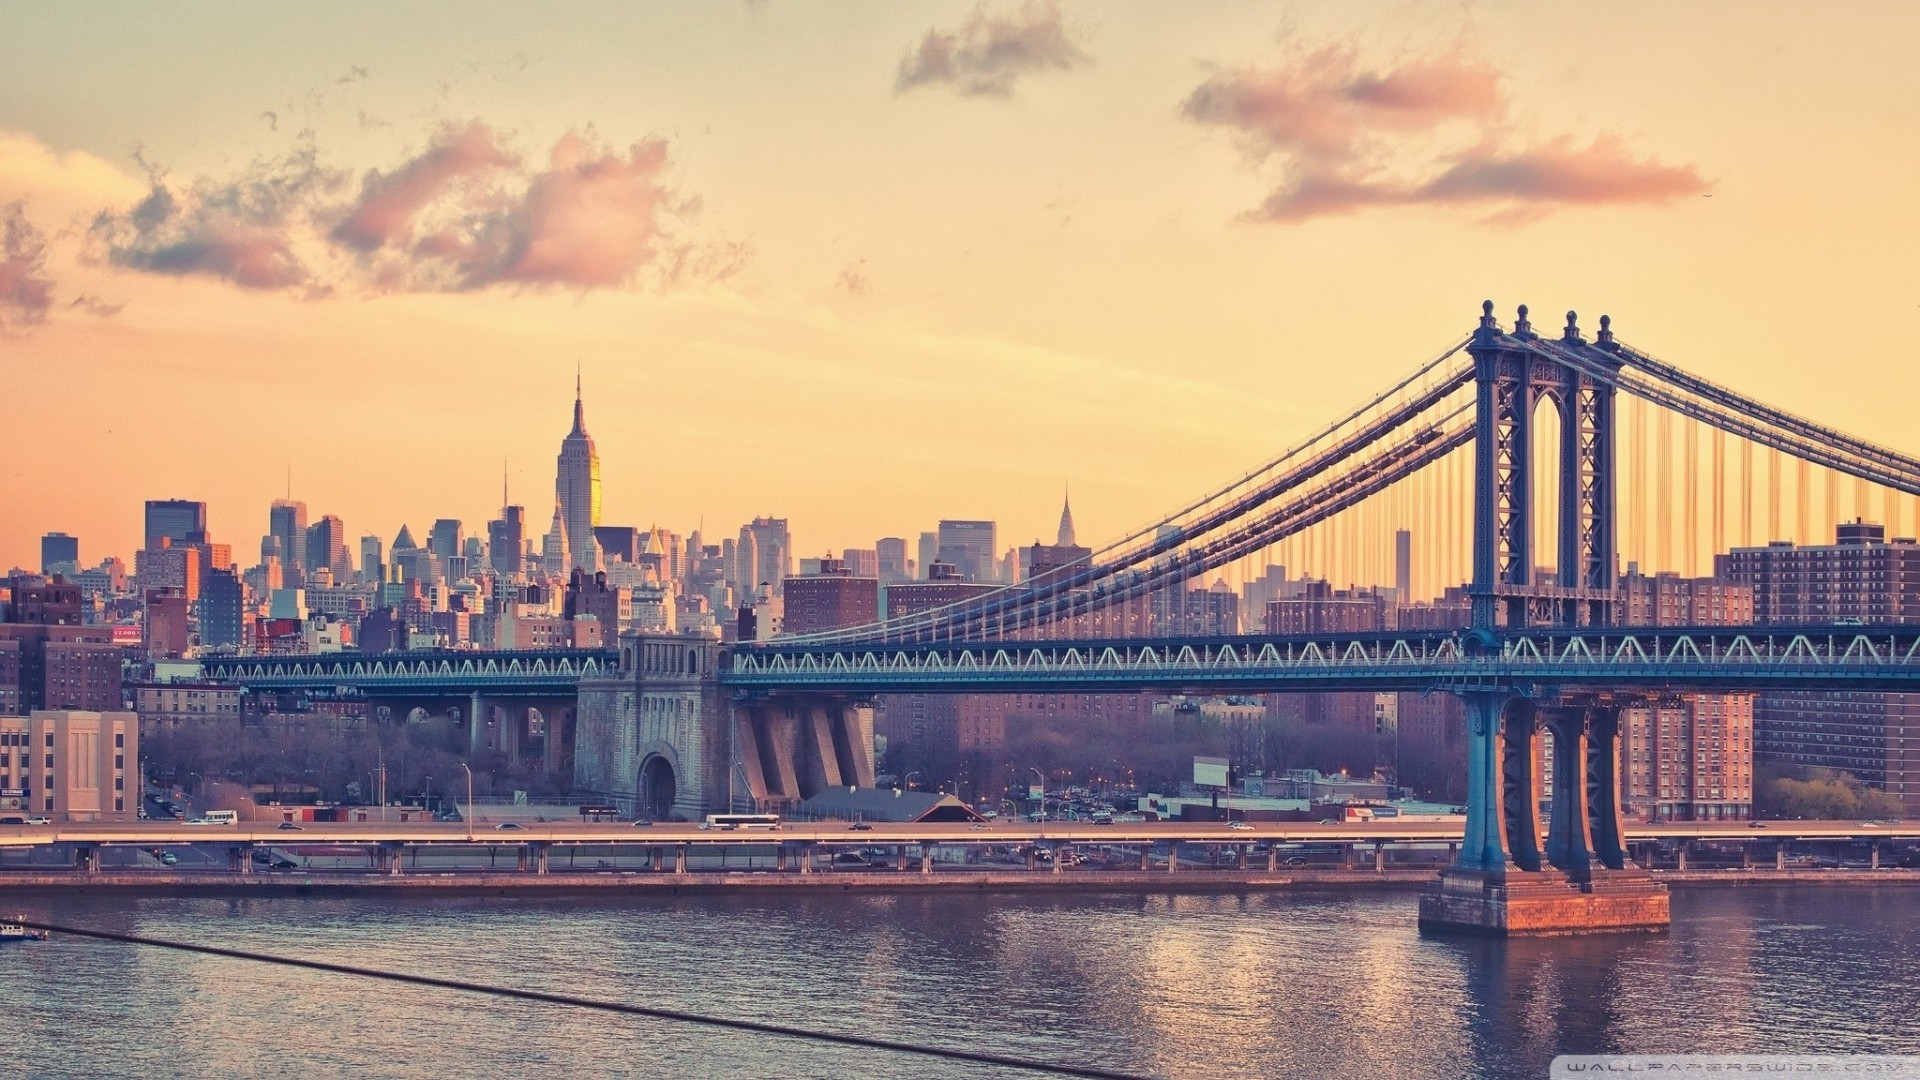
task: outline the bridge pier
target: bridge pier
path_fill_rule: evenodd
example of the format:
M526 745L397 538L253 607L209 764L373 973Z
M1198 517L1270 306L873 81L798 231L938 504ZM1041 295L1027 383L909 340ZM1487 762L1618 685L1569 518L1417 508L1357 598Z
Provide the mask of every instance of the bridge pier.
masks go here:
M1618 709L1611 702L1556 702L1543 706L1504 692L1468 691L1469 793L1466 833L1454 861L1420 896L1420 927L1426 932L1529 936L1660 929L1670 924L1668 891L1624 857L1618 795ZM1553 734L1554 782L1545 848L1539 845L1538 777L1535 767L1542 719Z
M934 845L923 841L920 846L920 872L924 875L930 875L933 871L933 861Z

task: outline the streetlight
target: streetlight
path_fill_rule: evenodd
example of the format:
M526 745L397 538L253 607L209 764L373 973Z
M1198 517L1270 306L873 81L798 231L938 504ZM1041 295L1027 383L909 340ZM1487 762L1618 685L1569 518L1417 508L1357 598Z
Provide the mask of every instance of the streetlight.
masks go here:
M467 836L468 840L473 840L473 819L472 772L464 760L459 763L466 773L467 791L466 811L464 815L467 826Z
M1043 822L1047 820L1046 804L1045 800L1046 792L1046 781L1045 774L1037 768L1030 767L1030 770L1040 782L1039 787L1041 793L1039 801L1040 805L1041 821Z
M905 790L911 790L911 785L914 777L920 775L920 770L914 770L907 773L902 783Z

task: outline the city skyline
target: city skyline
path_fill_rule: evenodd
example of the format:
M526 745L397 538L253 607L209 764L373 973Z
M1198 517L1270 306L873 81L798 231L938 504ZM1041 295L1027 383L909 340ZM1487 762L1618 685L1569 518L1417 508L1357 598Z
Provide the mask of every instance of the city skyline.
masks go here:
M173 495L211 502L221 536L253 536L252 507L284 491L381 537L441 514L477 524L494 514L492 463L507 457L515 491L542 489L554 433L543 402L584 364L612 521L737 522L771 512L805 522L802 553L866 545L906 521L993 517L1015 544L1050 535L1059 483L1071 477L1093 542L1154 518L1196 484L1238 474L1463 330L1479 297L1572 303L1714 376L1895 446L1904 438L1898 398L1861 391L1899 378L1902 340L1920 314L1894 266L1915 240L1913 221L1877 213L1857 189L1914 173L1913 78L1897 44L1918 15L1898 5L1829 12L1812 28L1794 5L1754 6L1733 38L1708 14L1622 6L1600 35L1579 12L1422 14L1382 33L1378 9L1167 12L1021 3L809 12L762 3L721 11L619 12L538 20L504 9L399 14L376 41L336 18L251 13L193 46L194 27L135 12L103 28L56 9L7 11L0 28L41 46L0 76L0 202L45 254L7 254L9 387L25 401L86 401L89 426L53 439L52 407L0 433L0 564L31 566L43 532L81 536L83 554L136 549L140 501ZM524 195L570 162L622 166L647 214L611 263L432 263L467 277L422 279L380 254L444 169ZM141 236L132 210L165 189L182 230L209 222L212 193L276 188L306 161L333 186L281 248L309 280L275 286L294 263L186 263L185 235ZM978 70L967 37L988 23L1020 29L1038 49L1027 67ZM1471 190L1444 165L1485 144L1532 184ZM171 46L202 61L172 84L142 78ZM1374 166L1405 184L1331 186ZM1300 103L1328 105L1326 126L1301 127ZM1808 363L1800 339L1817 323L1823 363ZM546 529L544 506L524 496L532 532ZM1661 251L1661 274L1619 253ZM403 59L428 51L455 59L427 69ZM206 89L226 77L250 88L238 98ZM1387 87L1410 111L1382 114Z

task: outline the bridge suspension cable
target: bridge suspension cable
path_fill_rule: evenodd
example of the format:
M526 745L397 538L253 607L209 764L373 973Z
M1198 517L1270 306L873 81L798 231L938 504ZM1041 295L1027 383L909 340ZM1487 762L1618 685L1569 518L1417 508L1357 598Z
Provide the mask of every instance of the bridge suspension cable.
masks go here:
M859 627L780 639L785 643L930 640L1002 622L1019 609L1046 610L1065 594L1085 594L1101 583L1205 542L1221 529L1231 529L1264 506L1338 468L1371 447L1418 422L1428 412L1471 385L1471 364L1450 363L1466 344L1463 338L1345 417L1257 469L1108 546L1081 562L1051 570L1026 582L921 613ZM1176 565L1190 568L1199 564L1180 559Z

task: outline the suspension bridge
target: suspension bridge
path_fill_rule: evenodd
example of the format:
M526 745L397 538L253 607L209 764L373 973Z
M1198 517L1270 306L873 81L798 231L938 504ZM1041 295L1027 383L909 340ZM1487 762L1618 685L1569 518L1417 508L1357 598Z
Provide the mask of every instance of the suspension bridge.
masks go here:
M630 634L582 678L576 781L663 817L751 799L776 802L842 783L872 784L872 696L893 693L1426 691L1459 695L1468 713L1468 815L1458 859L1422 900L1423 923L1499 933L1545 933L1664 925L1666 894L1629 862L1622 839L1620 711L1684 694L1780 690L1920 690L1920 628L1836 620L1824 625L1633 625L1622 598L1623 564L1697 575L1728 549L1815 540L1844 514L1880 519L1895 535L1920 523L1920 461L1708 381L1617 339L1607 316L1589 339L1572 311L1556 334L1536 331L1524 304L1508 328L1486 302L1476 327L1365 403L1262 465L1103 547L1009 587L874 624L726 645ZM1403 631L1337 630L1298 634L1224 633L1207 608L1208 579L1247 582L1268 565L1306 568L1327 581L1397 584ZM337 672L288 674L297 661L277 661L250 676L278 687L351 681ZM1544 829L1539 808L1541 744L1550 732L1552 788ZM1397 533L1418 538L1417 551L1394 551ZM476 708L487 676L474 675Z

